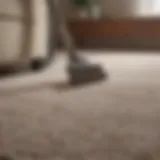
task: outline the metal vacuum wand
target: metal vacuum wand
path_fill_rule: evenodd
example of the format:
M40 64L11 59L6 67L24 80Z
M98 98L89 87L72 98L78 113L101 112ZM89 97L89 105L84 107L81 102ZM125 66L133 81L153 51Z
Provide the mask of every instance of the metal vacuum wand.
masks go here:
M100 65L96 64L90 64L88 60L84 57L83 56L78 54L75 45L71 36L67 28L67 24L63 12L62 14L62 9L61 9L59 4L59 0L52 0L53 4L54 12L55 13L56 27L58 30L59 35L60 35L64 45L67 51L69 61L69 65L67 69L68 72L70 76L70 83L75 85L79 85L87 83L100 81L105 79L107 74L106 73Z

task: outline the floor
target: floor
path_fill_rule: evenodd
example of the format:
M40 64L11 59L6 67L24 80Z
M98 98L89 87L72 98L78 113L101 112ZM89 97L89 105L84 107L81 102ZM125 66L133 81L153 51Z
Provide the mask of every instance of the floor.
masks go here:
M160 154L160 73L160 55L153 53L147 54L144 52L127 52L99 51L98 54L91 54L92 50L87 52L83 51L85 53L90 53L86 56L93 62L98 62L102 64L110 76L106 81L92 85L75 88L65 85L67 77L64 73L65 57L58 57L56 63L42 73L35 74L31 74L23 76L0 80L0 142L1 152L10 155L18 160L110 160L160 160Z

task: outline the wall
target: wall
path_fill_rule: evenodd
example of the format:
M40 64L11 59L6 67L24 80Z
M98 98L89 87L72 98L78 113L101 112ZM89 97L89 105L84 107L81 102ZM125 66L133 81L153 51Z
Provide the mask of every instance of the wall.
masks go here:
M105 16L110 16L108 17L112 16L110 17L114 16L118 17L119 16L134 16L136 13L137 5L136 1L137 3L137 0L101 0L102 5Z
M135 16L136 14L137 6L137 2L140 0L98 0L101 4L104 15L105 16L109 17L116 16L116 17L119 16ZM66 1L61 1L61 5L64 12L68 14L68 15L71 14L71 4L70 0L64 0Z

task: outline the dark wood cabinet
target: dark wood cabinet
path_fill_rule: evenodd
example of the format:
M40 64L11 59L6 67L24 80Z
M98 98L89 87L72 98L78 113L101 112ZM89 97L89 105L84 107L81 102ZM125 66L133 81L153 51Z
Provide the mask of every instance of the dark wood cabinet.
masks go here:
M121 46L121 43L124 48L126 43L126 47L128 46L138 47L138 46L155 48L159 47L160 49L160 19L156 18L140 18L138 19L107 19L93 20L89 19L81 20L68 20L68 27L76 42L78 46L84 47L88 45L89 47L89 41L92 41L93 48L94 47L96 43L98 48L98 42L103 41L103 45L105 47L109 47L111 43L113 47L117 45ZM159 41L158 43L156 42L155 44L155 41ZM94 39L96 41L93 43ZM129 40L131 44L129 45ZM106 43L104 43L105 40ZM96 42L97 39L97 44Z

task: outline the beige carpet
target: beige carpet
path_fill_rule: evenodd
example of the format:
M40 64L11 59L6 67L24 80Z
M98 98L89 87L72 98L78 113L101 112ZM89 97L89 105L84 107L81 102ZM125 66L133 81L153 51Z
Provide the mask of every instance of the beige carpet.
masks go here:
M160 160L160 67L160 55L152 54L120 53L110 53L103 55L103 51L97 55L88 56L93 60L103 64L110 74L110 78L106 81L92 86L92 85L79 88L57 88L55 83L64 77L62 69L63 67L61 60L56 65L45 72L35 76L31 75L19 78L14 78L14 80L4 80L0 82L0 145L3 152L11 155L18 160ZM36 83L38 87L32 88ZM40 81L38 77L42 77Z

